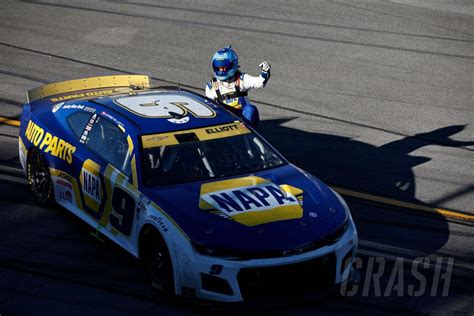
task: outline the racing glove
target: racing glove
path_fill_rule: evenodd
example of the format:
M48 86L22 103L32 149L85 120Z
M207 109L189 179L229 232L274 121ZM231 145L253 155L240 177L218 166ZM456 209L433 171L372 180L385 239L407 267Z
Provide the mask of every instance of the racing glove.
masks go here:
M266 61L265 61L261 63L260 62L259 66L263 72L269 72L269 71L271 68L270 64Z
M260 62L259 67L260 67L262 71L260 76L264 79L263 85L265 86L267 82L270 77L270 71L271 67L269 63L266 61L265 61L261 63Z

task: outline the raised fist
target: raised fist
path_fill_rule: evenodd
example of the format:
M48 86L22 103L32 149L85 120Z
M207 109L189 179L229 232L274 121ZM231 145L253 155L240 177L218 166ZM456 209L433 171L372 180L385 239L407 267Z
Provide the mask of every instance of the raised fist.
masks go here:
M266 61L265 61L261 63L260 62L259 66L263 72L267 72L269 71L271 67L269 63Z

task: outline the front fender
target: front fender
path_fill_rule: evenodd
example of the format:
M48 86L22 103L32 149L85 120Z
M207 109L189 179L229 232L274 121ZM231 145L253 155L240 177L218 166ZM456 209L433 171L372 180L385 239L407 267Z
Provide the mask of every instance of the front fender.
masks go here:
M189 238L183 230L179 226L165 211L158 207L155 203L151 202L147 206L142 218L138 232L138 236L142 236L142 230L146 229L151 226L159 232L167 247L172 261L174 275L176 294L181 295L181 286L190 286L194 283L193 276L190 272L189 266L193 263L194 251ZM140 249L140 238L137 238L137 249ZM138 251L138 256L142 255Z

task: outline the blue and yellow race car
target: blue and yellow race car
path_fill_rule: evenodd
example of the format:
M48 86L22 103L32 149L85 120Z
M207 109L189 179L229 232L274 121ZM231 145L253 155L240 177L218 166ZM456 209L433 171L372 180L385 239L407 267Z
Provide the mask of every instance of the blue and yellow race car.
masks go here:
M247 301L261 296L298 295L335 289L350 278L352 262L358 246L357 232L348 207L341 197L315 177L291 164L254 130L222 107L198 94L175 87L150 88L149 77L141 75L120 75L82 79L45 85L28 92L28 102L23 106L19 140L20 160L33 194L40 205L59 204L138 258L143 259L153 286L163 292L225 302Z

